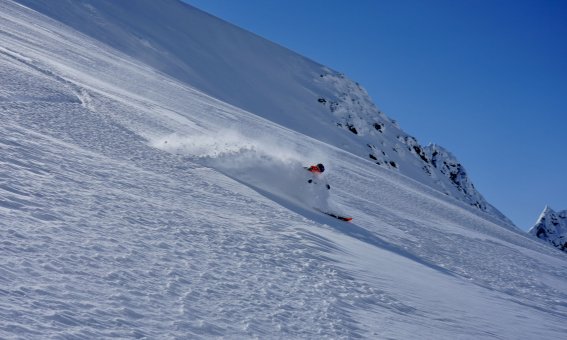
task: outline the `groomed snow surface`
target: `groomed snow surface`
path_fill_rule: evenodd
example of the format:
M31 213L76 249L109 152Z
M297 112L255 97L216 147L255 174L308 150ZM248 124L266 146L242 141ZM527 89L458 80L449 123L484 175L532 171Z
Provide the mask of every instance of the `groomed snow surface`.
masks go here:
M254 338L487 339L559 339L567 335L567 262L563 253L501 224L494 218L415 181L349 153L212 98L176 80L167 77L106 46L12 2L1 1L0 10L0 338ZM307 184L310 174L301 167L324 162L331 191ZM350 224L319 213L316 209L328 209L354 217Z

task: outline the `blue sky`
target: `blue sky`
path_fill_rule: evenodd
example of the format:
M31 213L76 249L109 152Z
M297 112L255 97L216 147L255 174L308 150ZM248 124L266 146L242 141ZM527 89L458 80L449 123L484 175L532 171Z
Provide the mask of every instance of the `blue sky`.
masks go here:
M189 4L264 37L345 74L365 87L378 106L423 144L434 142L450 150L464 165L478 190L520 228L527 229L533 225L546 204L557 210L567 209L567 1L444 0L370 0L366 1L312 0L185 0Z

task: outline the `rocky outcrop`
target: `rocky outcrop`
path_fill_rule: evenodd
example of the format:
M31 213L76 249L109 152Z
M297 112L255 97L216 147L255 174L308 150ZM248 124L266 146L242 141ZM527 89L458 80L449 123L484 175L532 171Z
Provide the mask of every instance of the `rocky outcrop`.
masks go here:
M360 154L382 167L397 171L415 179L444 193L512 224L502 213L488 203L475 188L463 165L448 151L439 145L433 144L426 146L421 145L416 138L403 131L395 120L391 119L379 110L363 87L342 74L326 68L325 73L319 75L315 81L330 92L313 98L313 102L317 101L321 107L326 107L336 126L367 146Z
M541 214L535 225L529 230L529 234L534 236L549 243L560 250L567 252L567 210L556 212L549 207L547 205Z

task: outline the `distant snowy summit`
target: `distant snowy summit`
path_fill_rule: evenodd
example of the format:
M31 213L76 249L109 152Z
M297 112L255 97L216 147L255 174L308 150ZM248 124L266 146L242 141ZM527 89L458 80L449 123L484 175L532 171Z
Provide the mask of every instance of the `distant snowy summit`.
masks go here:
M489 214L511 226L511 222L494 207L490 205L474 187L463 165L450 153L438 145L421 146L413 136L404 132L396 123L379 110L363 87L342 74L292 51L179 1L138 0L135 7L125 1L101 1L83 0L69 1L17 0L18 2L92 37L160 71L213 97L297 132L363 157L381 167L397 172Z
M567 210L556 212L549 207L547 205L541 214L535 225L529 230L529 234L533 235L542 240L546 241L561 250L567 252Z

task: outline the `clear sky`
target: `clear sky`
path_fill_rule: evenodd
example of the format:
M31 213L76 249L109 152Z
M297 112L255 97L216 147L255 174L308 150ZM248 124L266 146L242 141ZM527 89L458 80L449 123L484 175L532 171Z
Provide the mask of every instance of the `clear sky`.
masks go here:
M530 229L546 204L557 210L567 209L567 1L559 0L356 0L184 0L189 4L266 38L345 74L365 87L379 108L396 120L406 132L416 137L421 144L437 143L451 151L464 165L477 189L520 228Z

